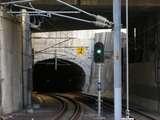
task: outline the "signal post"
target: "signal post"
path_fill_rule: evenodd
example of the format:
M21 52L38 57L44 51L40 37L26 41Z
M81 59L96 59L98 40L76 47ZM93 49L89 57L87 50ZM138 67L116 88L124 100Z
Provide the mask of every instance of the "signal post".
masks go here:
M105 119L102 117L101 110L102 110L101 107L102 109L101 100L101 94L102 90L101 75L101 69L102 65L104 62L104 44L100 42L96 42L98 43L95 43L94 48L94 61L98 66L98 79L97 84L98 98L98 120L100 120Z

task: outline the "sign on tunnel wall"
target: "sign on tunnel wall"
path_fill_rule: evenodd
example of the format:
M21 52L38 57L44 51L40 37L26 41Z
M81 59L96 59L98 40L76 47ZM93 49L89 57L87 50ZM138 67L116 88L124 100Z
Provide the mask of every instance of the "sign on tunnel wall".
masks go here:
M86 51L87 52L86 48L82 47L78 48L76 48L76 51L77 55L81 56L85 55Z

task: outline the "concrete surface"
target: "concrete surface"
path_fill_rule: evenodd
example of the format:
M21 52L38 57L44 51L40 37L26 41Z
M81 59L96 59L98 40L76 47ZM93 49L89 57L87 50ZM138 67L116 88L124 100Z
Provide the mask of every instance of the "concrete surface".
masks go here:
M29 76L31 76L30 74L32 74L31 70L29 75L29 71L30 68L31 69L32 63L28 61L32 61L32 53L31 46L31 42L27 42L28 44L22 42L28 40L29 34L27 34L27 38L23 40L22 30L22 25L20 19L8 15L1 10L0 13L0 80L1 90L2 96L0 93L0 106L2 110L3 113L9 113L20 110L24 107L24 101L31 101L31 96L29 99L28 91L30 91L30 89L28 85ZM23 78L24 74L26 74L25 79ZM28 67L23 67L23 65L27 66ZM28 56L25 59L24 56ZM25 60L25 62L23 61L23 57ZM27 55L30 53L30 56ZM25 50L22 49L25 48ZM26 94L24 92L25 90Z
M9 113L13 111L19 110L22 106L22 73L21 69L22 65L21 56L22 51L21 50L21 32L20 23L17 19L10 17L6 15L1 11L0 12L0 41L1 45L0 54L1 58L0 62L1 76L0 78L3 79L2 84L1 82L2 92L1 90L2 94L2 112L5 113Z
M37 33L33 33L32 36L32 42L35 53L35 56L34 62L41 61L46 59L53 58L56 56L59 58L73 62L82 67L85 73L86 79L85 84L83 90L86 91L88 90L90 83L91 66L93 53L94 37L96 32L100 32L105 30L98 30L100 31L92 30L82 30L80 31L69 31L55 32ZM78 48L82 48L80 47L86 47L83 54L79 54L77 51ZM39 53L37 53L35 52L40 51L49 47L51 47ZM62 44L60 44L56 45L54 44L60 43ZM61 42L63 41L67 41L62 43Z
M134 104L144 107L147 110L151 111L160 112L160 70L159 68L160 64L160 59L159 55L160 51L159 52L160 44L160 26L159 22L160 18L159 17L159 13L155 13L151 16L153 17L143 15L145 16L138 17L134 23L130 23L130 28L129 32L130 38L129 38L131 46L130 47L130 97L131 103ZM135 39L134 37L134 33L133 29L136 28L137 30L136 34L137 34Z
M66 2L74 4L77 4L90 6L94 6L98 5L102 6L106 5L104 6L111 6L113 2L112 0L79 0L81 1L75 0L66 0ZM156 0L130 0L129 3L130 6L135 6L133 7L138 6L160 6L160 2ZM46 0L45 2L42 0L35 0L35 2L33 3L40 5L42 4L47 5L51 5L56 4L57 6L58 2L50 0ZM122 0L122 5L125 5L125 0Z

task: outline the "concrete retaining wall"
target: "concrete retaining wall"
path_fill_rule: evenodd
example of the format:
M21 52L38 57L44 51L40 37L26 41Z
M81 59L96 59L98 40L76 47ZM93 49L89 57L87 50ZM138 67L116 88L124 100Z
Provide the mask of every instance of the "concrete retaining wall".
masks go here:
M160 21L159 13L155 13L151 18L149 15L145 16L146 15L137 18L135 22L135 23L130 24L130 34L129 32L130 40L130 90L130 97L131 103L143 107L147 110L153 111L160 112L160 48L160 28L159 19ZM135 27L137 32L136 34L136 38L134 38L134 29Z
M108 32L103 32L95 34L94 43L95 41L95 43L99 41L100 42L104 43L105 59L104 63L102 64L101 71L102 90L103 97L104 96L109 98L113 98L114 96L114 89L113 68L114 67L113 64L114 64L113 61L113 32L109 30ZM92 64L92 68L91 81L90 88L89 90L90 94L97 95L97 90L98 74L98 65L93 62ZM122 47L126 46L125 45L125 34L123 31L121 35L122 37Z
M142 106L147 110L157 111L157 113L160 109L160 106L159 101L158 101L160 97L159 93L160 89L159 90L156 82L155 73L155 65L152 63L137 63L135 64L130 65L130 96L131 94L130 99L132 103L137 105Z

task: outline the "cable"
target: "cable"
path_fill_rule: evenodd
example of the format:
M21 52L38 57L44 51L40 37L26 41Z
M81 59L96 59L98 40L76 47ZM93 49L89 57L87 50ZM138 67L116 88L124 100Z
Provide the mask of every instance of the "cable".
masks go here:
M93 14L85 11L79 8L69 4L61 0L56 0L57 2L61 2L60 3L72 8L76 10L78 10L78 11L90 16L95 18L97 22L98 21L104 23L106 23L110 25L114 23L111 22L106 18L102 16Z
M78 18L69 16L56 13L52 12L48 12L43 10L38 9L25 6L14 4L14 6L22 8L31 10L40 12L47 13L51 15L55 15L56 16L70 19L83 22L88 23L90 23L100 27L112 27L110 25L97 21L91 21Z
M41 13L46 13L51 14L56 16L63 17L71 19L72 19L78 20L75 18L65 15L58 14L54 12L51 11L51 12L46 11L34 8L35 7L29 7L20 5L14 4L14 6L23 8L28 9L35 11L39 11ZM83 19L78 19L79 20L82 20L83 22L87 22L85 20L83 21Z
M54 47L60 44L71 40L72 39L68 39L63 41L53 45L43 49L39 51L36 51L36 54L40 53L46 50Z

